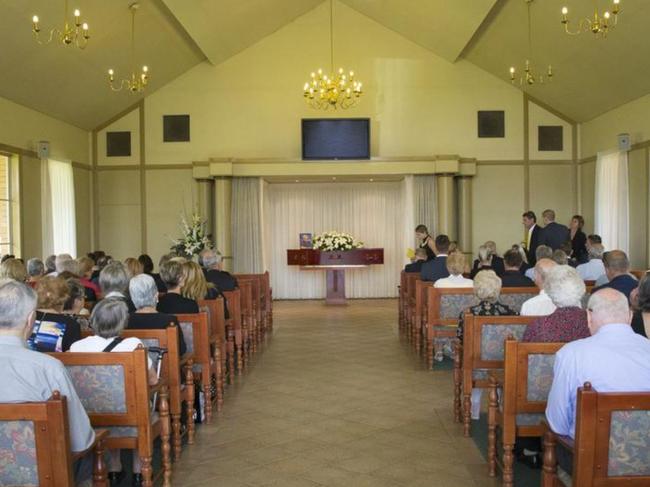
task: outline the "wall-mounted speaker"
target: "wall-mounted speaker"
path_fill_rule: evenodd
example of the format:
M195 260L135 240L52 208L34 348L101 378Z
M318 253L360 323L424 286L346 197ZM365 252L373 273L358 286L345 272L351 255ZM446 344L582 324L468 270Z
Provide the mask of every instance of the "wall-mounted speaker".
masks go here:
M623 133L618 135L618 147L620 151L630 151L631 149L631 142L630 135L626 133Z
M37 149L38 157L41 159L48 159L50 156L50 143L47 141L39 141L37 144Z

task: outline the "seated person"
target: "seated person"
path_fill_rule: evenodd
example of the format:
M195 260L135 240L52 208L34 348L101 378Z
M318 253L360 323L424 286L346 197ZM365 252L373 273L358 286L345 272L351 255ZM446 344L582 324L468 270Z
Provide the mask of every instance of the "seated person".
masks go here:
M229 313L226 304L225 298L222 292L211 283L207 281L202 268L196 262L190 261L183 262L184 284L181 294L185 297L197 301L204 300L213 300L219 297L224 298L224 315L225 319L229 319Z
M558 250L553 251L552 260L553 260L559 265L569 265L569 257L565 251L561 249L556 249Z
M521 254L518 250L512 249L505 253L504 258L505 272L501 277L502 283L502 287L531 287L535 286L534 282L530 279L524 276L520 270L523 264L523 259Z
M473 287L473 281L462 276L466 266L466 259L464 254L458 251L449 254L447 258L446 265L449 273L449 277L439 279L434 283L434 287L439 288L469 288Z
M39 281L36 291L38 299L35 323L27 341L30 349L43 352L58 352L67 351L73 343L81 339L81 328L79 323L71 316L63 313L64 304L69 299L69 289L65 279L58 277L47 276Z
M581 278L586 281L595 281L602 277L606 273L603 261L604 248L602 244L593 244L589 246L587 253L589 257L589 261L577 266L577 270Z
M629 274L629 261L626 253L620 250L614 250L603 253L603 261L608 282L593 289L592 293L595 293L605 288L613 288L624 294L629 300L630 294L638 285L638 281L633 276Z
M132 257L129 257L124 260L124 264L126 268L130 278L131 278L143 273L143 267L139 260Z
M79 280L86 290L86 300L92 302L96 301L102 295L99 286L95 283L91 281L91 278L95 264L93 260L86 256L85 256L78 259L77 260L79 268L79 272L78 274Z
M477 316L492 316L517 315L517 312L498 301L501 288L501 280L493 270L486 270L478 273L473 282L474 286L474 294L479 300L479 304L472 306L460 313L457 331L457 337L462 343L463 337L464 314L468 313ZM474 388L472 391L471 404L471 415L472 419L479 419L480 410L481 388Z
M124 301L130 312L135 312L135 307L127 293L129 281L130 277L124 264L118 261L113 261L102 269L99 275L99 283L104 299L109 298L113 298Z
M97 352L131 352L144 344L138 338L132 337L122 339L119 335L126 326L129 318L128 309L124 301L116 298L106 298L96 305L91 316L91 327L96 334L85 338L77 342L71 347L70 352L92 353ZM108 463L109 479L112 484L118 484L123 475L120 454L120 450L108 450ZM138 454L133 454L134 485L142 485L141 468ZM148 379L150 385L155 385L158 380L156 371L152 368L152 360L148 358L149 369Z
M496 244L494 241L489 240L484 243L490 253L492 257L492 265L493 269L498 276L501 277L505 271L504 259L498 255Z
M44 276L45 272L45 266L42 260L36 258L32 258L27 261L27 282L30 287L35 288L39 280Z
M557 309L549 315L538 318L528 325L524 334L522 341L527 342L568 342L589 336L586 313L581 307L582 300L586 290L584 282L577 273L575 269L567 265L557 265L549 270L544 281L544 290Z
M56 273L56 268L55 263L56 259L56 255L50 255L45 259L44 264L46 269L45 270L46 275L50 275Z
M535 261L542 259L547 259L552 260L553 252L551 248L545 245L540 245L536 248L535 255ZM535 281L535 267L531 267L525 271L524 275L533 281Z
M141 254L138 259L142 266L143 272L144 273L151 276L154 280L156 284L159 293L166 293L166 288L159 274L153 272L154 268L153 261L150 256L146 254ZM163 260L167 256L163 256L159 265L162 265L162 263L169 259Z
M129 286L129 293L138 311L130 314L128 325L128 329L165 329L172 323L178 325L178 319L173 315L158 312L156 308L158 301L158 291L154 279L149 275L145 274L141 274L131 279ZM182 355L186 353L186 344L182 333L179 328L179 353Z
M535 284L540 290L538 295L525 301L522 306L521 311L521 316L547 316L554 312L557 308L544 289L544 285L549 271L557 265L552 259L542 258L537 260L535 267Z
M627 296L612 288L605 288L596 292L590 297L587 308L590 337L568 343L557 352L554 367L554 378L547 402L546 417L552 430L559 435L575 438L576 403L577 389L589 381L597 392L639 392L650 391L650 340L634 333L629 324L631 317Z
M60 361L46 354L31 351L26 345L25 338L33 328L37 298L35 292L26 285L10 279L2 279L0 283L0 370L0 403L40 402L49 400L54 391L58 391L66 398L71 450L76 453L87 450L94 442L95 436L88 417L65 367ZM85 466L85 462L77 463L75 479L78 483L90 479L92 474L92 460Z
M173 314L190 314L199 312L199 307L196 300L182 296L181 294L185 281L183 265L186 259L180 258L173 258L163 264L160 269L161 277L167 289L167 293L160 298L157 307L158 312Z
M634 311L631 325L634 332L645 337L650 337L650 274L646 273L640 280L636 295L632 301Z
M27 282L27 270L25 266L22 261L14 258L6 260L0 264L0 279L7 278L13 279L19 282Z
M485 270L494 270L493 265L493 260L495 256L493 256L490 249L487 246L483 245L478 248L478 258L474 260L472 269L470 273L470 278L473 279L480 271Z
M222 292L233 291L238 287L237 279L229 273L223 270L223 260L221 255L218 251L211 249L206 249L200 253L206 270L205 276L208 282L213 284L216 288L218 290Z
M413 261L405 266L405 272L410 273L420 273L422 266L427 260L427 254L426 250L422 248L415 249L415 257Z
M82 329L89 329L89 313L85 306L85 292L86 290L79 280L75 278L69 278L65 280L68 287L68 298L64 304L63 309L63 313L67 315L71 315L80 325Z
M446 266L446 261L449 249L450 241L447 235L438 235L435 239L436 252L437 254L435 258L428 261L422 265L420 274L423 281L429 281L434 282L439 279L449 276Z

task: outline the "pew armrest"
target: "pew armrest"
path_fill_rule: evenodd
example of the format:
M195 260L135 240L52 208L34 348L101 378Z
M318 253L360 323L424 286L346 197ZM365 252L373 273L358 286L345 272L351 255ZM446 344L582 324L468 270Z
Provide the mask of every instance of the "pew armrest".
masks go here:
M185 353L180 359L180 365L182 366L187 365L191 360L193 363L194 355L192 352L187 352L189 353Z
M81 458L82 458L95 449L99 443L101 441L108 437L109 433L108 429L94 429L95 434L95 438L93 442L86 450L78 452L72 452L72 460L76 461Z

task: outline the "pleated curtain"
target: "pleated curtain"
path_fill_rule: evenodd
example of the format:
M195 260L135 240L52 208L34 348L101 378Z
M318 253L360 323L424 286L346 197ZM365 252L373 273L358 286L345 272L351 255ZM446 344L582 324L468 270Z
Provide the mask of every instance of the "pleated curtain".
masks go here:
M232 206L231 211L233 264L235 273L259 273L264 272L262 243L263 233L262 227L263 181L259 178L233 178L232 185Z
M264 197L265 250L267 254L267 267L270 271L274 297L280 299L323 299L326 293L325 272L301 270L296 266L288 266L286 250L299 248L299 233L311 233L315 235L330 230L347 232L364 242L366 248L384 248L385 265L374 265L367 268L346 270L346 293L349 298L396 297L400 271L406 261L405 256L408 241L413 241L412 197L408 195L408 186L405 181L393 182L353 183L326 183L268 184ZM238 226L238 221L233 217L233 225Z
M423 224L426 225L431 235L436 235L437 217L436 180L434 175L414 175L413 178L413 195L414 217L415 225Z
M41 163L42 191L42 237L43 255L67 253L75 257L77 252L76 231L76 218L74 180L72 163L49 159L43 159Z
M608 250L618 249L629 253L629 191L628 168L628 154L623 150L597 153L596 172L595 203L595 231L602 237L604 246Z

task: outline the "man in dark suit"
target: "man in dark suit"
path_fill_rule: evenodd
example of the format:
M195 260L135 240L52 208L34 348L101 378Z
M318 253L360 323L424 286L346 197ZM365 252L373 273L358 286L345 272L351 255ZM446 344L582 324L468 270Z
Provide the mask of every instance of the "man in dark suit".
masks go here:
M555 214L554 210L548 209L542 213L542 215L545 225L542 232L542 238L540 243L542 243L552 248L553 251L560 249L566 242L571 240L569 230L566 226L555 222Z
M528 263L531 267L534 267L536 260L536 249L541 243L541 237L542 229L536 224L536 214L532 211L527 211L522 216L522 222L525 228L525 245Z
M522 274L520 270L523 262L523 258L519 251L510 248L504 255L505 272L501 277L503 288L514 287L534 287L535 283L530 279Z
M426 262L428 257L426 249L422 248L418 248L415 252L415 260L405 266L405 272L410 273L420 273L421 271L422 265Z
M420 274L423 281L429 281L434 282L439 279L444 278L449 276L446 264L450 243L449 237L446 235L438 235L435 239L436 254L435 258L426 262L422 265Z
M219 252L211 249L207 249L201 252L201 257L206 270L206 280L214 285L219 292L234 291L238 286L236 278L227 272L222 270L222 257Z
M631 292L638 287L638 282L634 277L629 274L629 261L627 255L622 250L612 250L614 251L605 252L603 256L603 262L605 269L606 275L610 282L593 289L592 294L604 288L612 288L624 294L629 300Z

